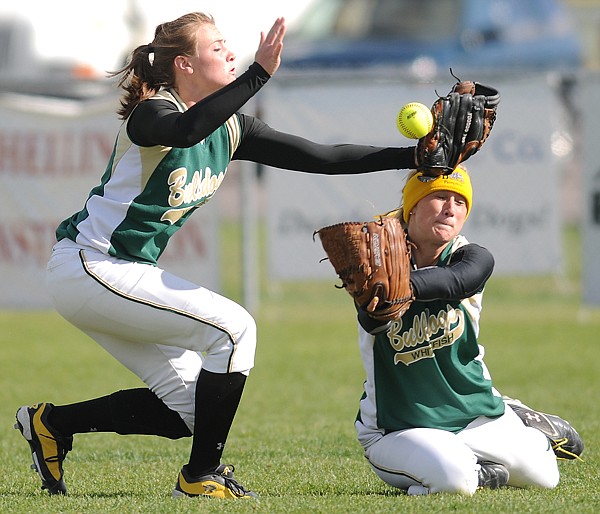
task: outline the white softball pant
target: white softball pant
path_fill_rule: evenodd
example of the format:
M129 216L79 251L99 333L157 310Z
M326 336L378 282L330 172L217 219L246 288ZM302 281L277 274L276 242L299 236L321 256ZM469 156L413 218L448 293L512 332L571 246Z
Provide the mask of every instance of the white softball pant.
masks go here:
M545 435L536 429L525 426L511 408L507 407L504 415L495 419L482 417L475 420L459 433L427 428L417 428L383 434L365 449L365 455L377 475L389 485L405 490L411 495L445 492L473 495L478 486L478 461L490 461L504 465L510 473L509 485L517 487L529 487L554 488L559 482L559 471L555 455ZM357 430L364 433L365 427L357 421Z
M47 267L47 287L57 310L63 317L88 335L137 376L169 407L178 413L193 432L195 387L201 367L215 373L241 372L247 375L253 366L256 346L256 324L251 315L240 305L220 295L169 273L158 267L116 259L93 249L82 247L70 241L64 240L55 245Z

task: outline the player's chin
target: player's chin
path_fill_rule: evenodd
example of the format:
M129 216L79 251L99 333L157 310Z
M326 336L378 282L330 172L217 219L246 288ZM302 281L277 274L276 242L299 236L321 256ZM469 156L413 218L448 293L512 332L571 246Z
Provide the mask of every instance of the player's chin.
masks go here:
M443 244L451 241L459 232L455 227L448 225L443 224L439 224L434 227L434 233L439 242Z
M235 73L236 72L231 72L227 71L223 73L223 75L219 77L218 82L218 88L216 89L220 89L230 84L234 81L235 81L237 77Z
M233 76L224 75L224 76L219 79L220 80L215 80L211 85L210 94L215 93L219 91L233 82L236 78L237 77Z

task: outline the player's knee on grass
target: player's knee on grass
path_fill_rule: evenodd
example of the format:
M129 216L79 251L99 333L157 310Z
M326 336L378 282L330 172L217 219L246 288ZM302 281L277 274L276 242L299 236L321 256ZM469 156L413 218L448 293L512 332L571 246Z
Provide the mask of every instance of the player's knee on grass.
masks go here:
M387 434L367 449L367 457L377 475L385 482L392 486L405 490L410 494L425 494L443 492L470 495L474 494L478 486L478 477L477 458L469 448L457 439L455 435L446 431L434 429L418 428Z

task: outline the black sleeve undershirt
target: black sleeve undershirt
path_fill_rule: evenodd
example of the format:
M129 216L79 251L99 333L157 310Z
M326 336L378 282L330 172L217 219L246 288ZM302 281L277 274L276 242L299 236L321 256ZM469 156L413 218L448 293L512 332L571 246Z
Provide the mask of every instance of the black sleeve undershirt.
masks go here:
M277 131L258 119L247 115L240 115L243 136L241 145L234 154L233 159L247 160L279 168L291 170L332 175L337 174L351 174L394 169L407 169L415 166L414 159L414 147L400 148L350 144L320 144L298 136Z
M411 270L410 281L416 300L429 301L441 299L453 300L467 298L481 290L493 272L494 262L492 254L485 248L473 243L471 243L457 249L452 255L448 265L444 267L437 266Z
M415 299L419 301L448 300L460 300L471 296L482 290L493 271L494 261L492 254L485 248L474 243L470 243L456 250L452 255L448 265L444 267L436 266L411 270L410 281ZM374 334L385 330L389 324L380 322L370 317L364 309L358 308L358 321L367 332Z
M133 111L127 122L127 129L130 139L137 145L145 147L159 145L182 148L190 147L198 143L209 135L226 121L256 94L260 89L270 78L269 74L257 63L253 63L246 72L228 85L192 106L182 114L173 103L167 100L147 100L140 103Z
M253 63L248 70L232 83L181 113L173 103L167 100L158 99L141 102L132 113L127 122L128 135L134 143L140 146L150 146L159 145L184 148L195 145L215 130L236 112L241 126L241 142L233 156L233 160L246 160L284 169L323 174L351 174L393 169L408 169L414 167L414 147L400 148L347 144L326 145L313 142L307 139L275 130L257 118L237 112L270 78L260 65Z

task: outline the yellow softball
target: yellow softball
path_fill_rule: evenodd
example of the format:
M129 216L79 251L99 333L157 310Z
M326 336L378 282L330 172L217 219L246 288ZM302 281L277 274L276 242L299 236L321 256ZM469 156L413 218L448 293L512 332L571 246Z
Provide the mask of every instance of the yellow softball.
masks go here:
M433 117L429 108L424 104L417 102L412 102L405 105L399 112L396 119L397 127L401 134L410 139L419 139L423 137L431 131L433 127Z

